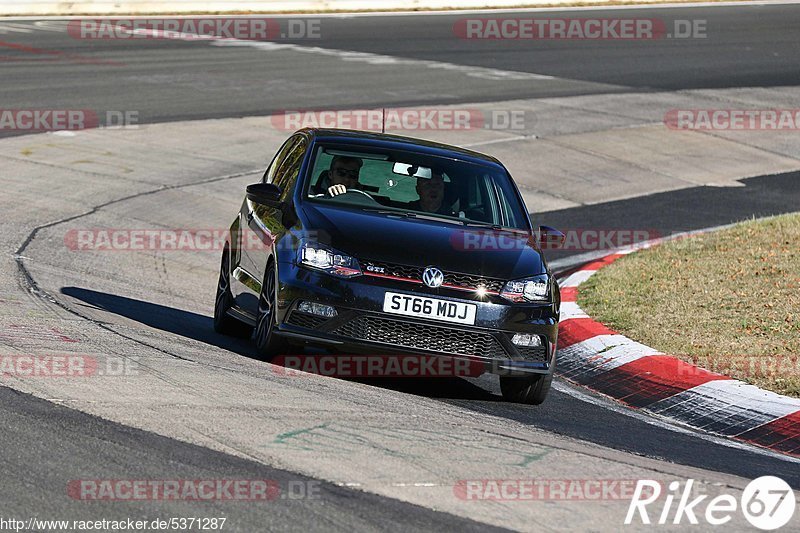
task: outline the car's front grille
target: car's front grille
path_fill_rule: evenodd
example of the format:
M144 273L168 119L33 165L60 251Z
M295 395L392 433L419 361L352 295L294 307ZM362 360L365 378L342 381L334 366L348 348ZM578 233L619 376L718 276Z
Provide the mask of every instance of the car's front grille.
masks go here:
M372 261L365 261L362 265L367 274L375 272L384 275L403 278L410 280L421 282L422 274L424 269L420 267L400 265L391 263ZM376 269L371 271L370 267Z
M476 290L480 287L484 287L487 291L492 292L499 293L505 284L505 281L497 279L487 278L481 276L445 271L443 271L444 275L444 284L468 290ZM383 262L365 260L361 262L364 272L369 275L375 271L370 271L370 267L377 269L379 274L406 279L406 280L421 283L424 267L409 266Z
M485 288L487 291L499 293L503 289L505 282L501 280L485 278L483 277L457 273L445 272L444 275L444 283L447 284L465 288L476 289L481 286Z
M401 347L461 355L469 355L507 359L508 355L498 341L490 334L475 332L368 316L361 316L339 327L333 333L350 338L390 344Z
M525 360L538 361L547 361L547 351L545 347L525 347L517 346L516 348L520 354Z
M293 311L286 321L289 324L310 329L316 329L325 322L326 322L327 318L310 314Z

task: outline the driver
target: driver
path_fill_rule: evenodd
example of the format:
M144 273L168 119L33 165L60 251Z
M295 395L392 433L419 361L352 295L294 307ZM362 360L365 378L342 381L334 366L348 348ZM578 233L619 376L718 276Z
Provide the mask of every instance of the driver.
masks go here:
M346 193L348 189L360 189L359 176L360 169L363 165L363 160L359 158L347 156L336 156L332 159L329 171L330 185L327 190L328 195L332 197L337 195Z
M443 172L439 169L431 169L431 179L421 177L417 179L416 189L419 199L410 203L410 208L414 210L451 216L457 216L450 207L445 204L444 199L445 186Z

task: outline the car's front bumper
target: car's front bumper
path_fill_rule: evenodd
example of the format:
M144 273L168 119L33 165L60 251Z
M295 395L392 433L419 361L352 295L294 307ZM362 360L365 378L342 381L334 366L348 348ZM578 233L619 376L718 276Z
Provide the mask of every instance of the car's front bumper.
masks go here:
M495 295L480 297L473 293L444 289L430 289L422 285L395 280L366 276L344 279L299 267L293 263L279 263L277 333L290 340L334 349L340 353L367 354L419 354L449 356L483 364L485 371L497 373L515 372L539 374L551 373L554 369L558 324L557 309L552 305L524 305L507 303ZM384 296L387 291L398 292L441 299L473 303L478 307L475 325L454 324L435 320L383 313ZM337 317L325 318L298 311L297 307L302 300L333 306L337 312ZM536 334L542 338L542 347L524 348L511 343L514 333Z

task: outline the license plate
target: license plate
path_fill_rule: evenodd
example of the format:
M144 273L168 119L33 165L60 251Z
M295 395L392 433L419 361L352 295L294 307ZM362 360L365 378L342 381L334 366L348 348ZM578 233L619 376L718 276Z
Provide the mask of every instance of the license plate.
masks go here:
M477 305L473 304L397 293L387 292L384 299L383 311L387 313L426 318L443 321L464 324L474 325L476 316Z

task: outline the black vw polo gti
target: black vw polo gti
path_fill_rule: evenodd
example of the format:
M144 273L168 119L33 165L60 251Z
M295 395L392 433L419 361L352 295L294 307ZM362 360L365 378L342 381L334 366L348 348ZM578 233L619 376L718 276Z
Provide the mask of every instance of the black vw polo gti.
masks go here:
M214 315L215 330L228 334L249 334L254 328L257 350L266 357L286 352L290 344L324 347L338 353L419 354L461 358L500 375L502 395L508 400L536 404L545 400L554 372L560 300L559 290L540 251L540 238L560 240L564 236L545 226L534 231L517 187L505 167L492 157L451 146L398 136L351 131L307 129L294 134L283 144L259 183L250 185L223 252Z

